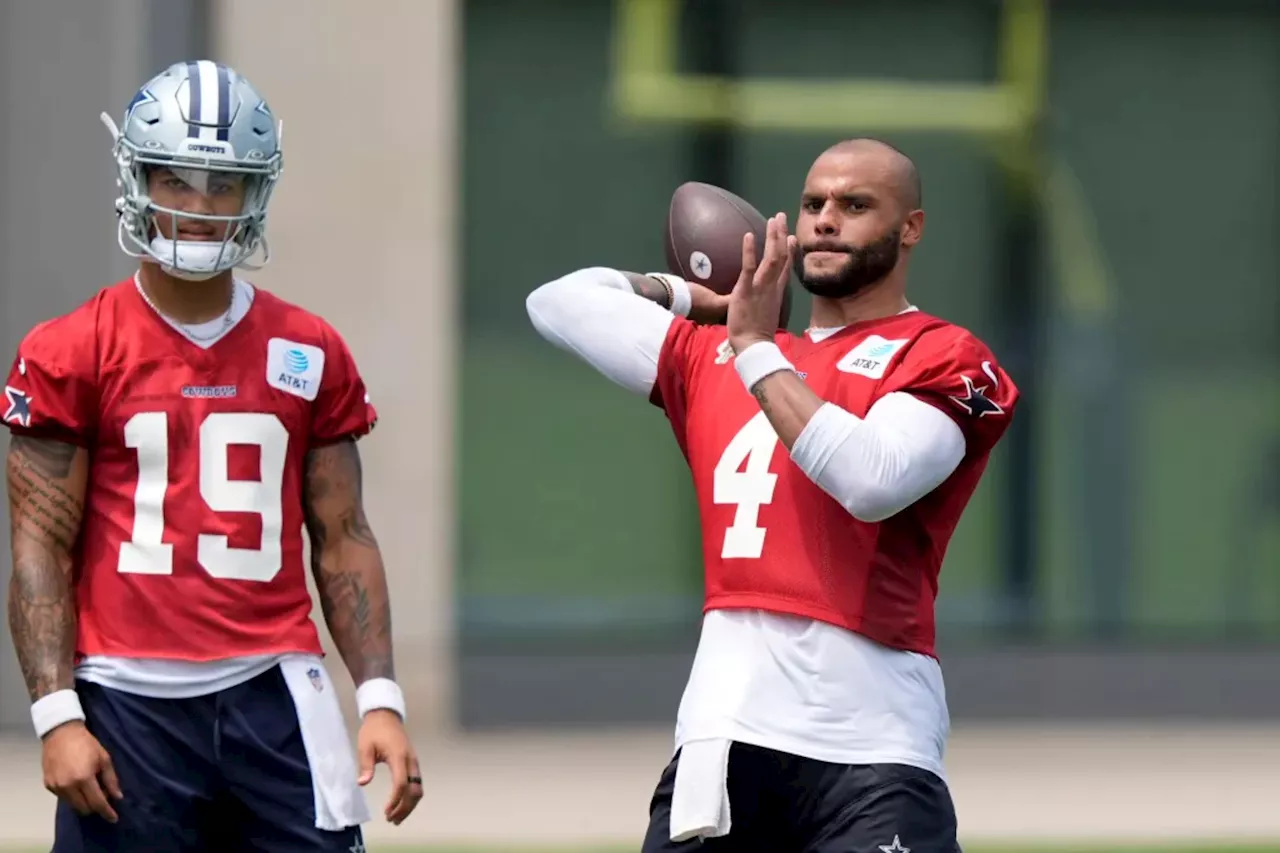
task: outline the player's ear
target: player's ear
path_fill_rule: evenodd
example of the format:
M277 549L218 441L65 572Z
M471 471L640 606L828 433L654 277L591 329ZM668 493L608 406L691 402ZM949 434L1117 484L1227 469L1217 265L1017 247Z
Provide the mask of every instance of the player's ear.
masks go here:
M925 216L923 210L917 209L910 212L905 219L901 232L901 245L905 248L911 248L919 242L923 233Z

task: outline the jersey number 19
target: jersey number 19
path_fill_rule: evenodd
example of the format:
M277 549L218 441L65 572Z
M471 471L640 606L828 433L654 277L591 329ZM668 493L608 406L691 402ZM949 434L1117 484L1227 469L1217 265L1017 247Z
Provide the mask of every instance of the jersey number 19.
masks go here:
M262 541L258 549L231 548L225 535L199 534L197 544L197 562L215 579L270 582L282 568L283 484L289 436L286 428L273 413L212 413L205 418L198 433L199 494L213 512L257 513L262 519ZM169 485L170 444L167 412L142 412L131 417L124 427L125 444L137 452L138 470L131 541L121 544L117 569L123 573L159 575L174 574L173 544L164 542L165 500ZM256 446L260 451L260 480L230 480L228 468L229 448L233 445Z

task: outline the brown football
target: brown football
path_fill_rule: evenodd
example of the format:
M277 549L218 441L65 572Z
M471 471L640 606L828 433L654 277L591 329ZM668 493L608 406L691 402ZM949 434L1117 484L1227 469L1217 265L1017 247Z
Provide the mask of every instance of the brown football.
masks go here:
M727 294L732 291L741 270L742 238L748 232L754 233L758 253L764 247L766 218L748 202L727 190L706 183L686 182L678 187L671 198L666 225L665 248L668 271L691 282L704 285L718 293ZM785 327L790 311L791 295L789 286L784 296L779 328Z

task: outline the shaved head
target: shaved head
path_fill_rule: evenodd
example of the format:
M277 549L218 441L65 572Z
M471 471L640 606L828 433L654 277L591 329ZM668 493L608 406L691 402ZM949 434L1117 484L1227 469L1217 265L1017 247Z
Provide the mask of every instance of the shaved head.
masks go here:
M854 157L865 157L871 162L877 162L890 178L896 196L906 211L920 208L922 203L922 182L917 168L912 159L899 149L885 141L869 137L858 137L839 142L827 149L823 154L848 155Z
M813 163L806 178L796 230L799 252L796 259L797 272L804 286L817 297L847 298L896 274L899 279L905 259L921 237L923 222L921 178L913 161L895 146L878 139L862 137L840 141L822 152Z

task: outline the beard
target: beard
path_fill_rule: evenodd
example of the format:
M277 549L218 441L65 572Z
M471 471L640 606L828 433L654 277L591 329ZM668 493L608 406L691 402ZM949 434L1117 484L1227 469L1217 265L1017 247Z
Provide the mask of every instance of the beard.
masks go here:
M804 288L814 296L837 299L850 297L885 278L897 266L900 250L900 229L894 229L882 237L862 246L834 243L821 243L801 251L795 259L795 271ZM813 251L844 252L848 257L839 269L818 273L805 273L805 257Z

